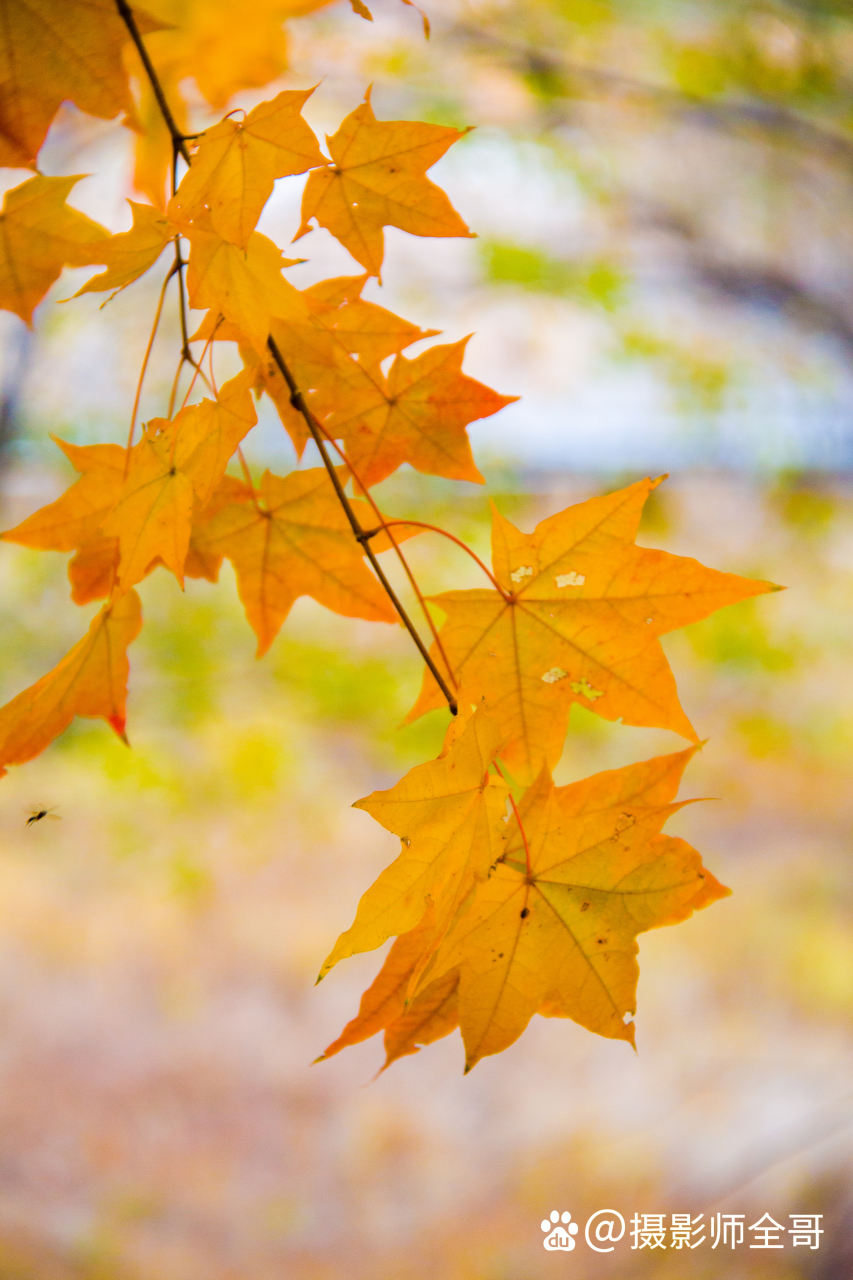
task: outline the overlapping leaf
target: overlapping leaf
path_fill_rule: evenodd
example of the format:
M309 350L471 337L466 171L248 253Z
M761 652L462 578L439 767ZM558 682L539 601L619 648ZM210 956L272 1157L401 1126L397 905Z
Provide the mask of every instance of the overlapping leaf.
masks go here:
M131 230L108 237L97 246L97 256L92 260L106 264L106 270L95 275L80 288L74 296L79 296L85 293L111 290L120 291L136 280L154 264L175 233L175 229L161 212L151 206L129 201L134 222Z
M384 251L383 226L393 226L420 236L451 237L472 235L443 192L424 175L465 132L443 126L407 121L377 121L368 99L345 119L335 135L326 139L333 163L310 174L303 194L302 221L295 240L309 232L311 218L330 231L371 275L380 275Z
M325 163L313 133L301 116L302 105L314 90L300 91L290 90L281 92L273 101L260 103L243 121L227 117L203 135L192 158L192 162L169 206L169 216L179 224L192 223L208 215L213 229L225 240L244 249L277 178L300 173Z
M281 271L295 260L286 259L271 240L257 232L251 232L245 251L222 238L207 220L200 219L185 231L191 245L187 282L191 306L200 309L209 309L233 324L249 341L258 353L264 355L273 317L299 323L307 319L306 306L301 294L282 277Z
M236 570L238 591L248 619L258 639L258 657L267 651L298 596L307 595L342 615L392 623L398 618L380 585L363 561L363 550L353 537L352 529L323 467L280 477L266 471L256 492L248 484L226 476L209 504L199 515L193 526L193 548L203 577L216 572L216 561L228 556ZM352 507L366 528L374 518L366 503L356 501ZM372 539L373 550L380 551L391 545L385 536Z
M470 909L455 922L427 974L432 983L459 971L459 1022L465 1044L467 1071L483 1056L499 1052L515 1041L536 1011L570 1018L600 1035L633 1041L633 1017L636 1012L637 934L679 921L728 893L702 865L699 855L685 841L659 834L664 821L678 806L670 803L691 750L678 754L598 775L568 787L555 788L546 770L526 795L520 809L521 827L512 819L505 852L486 879L478 883Z
M126 651L141 627L141 610L138 595L132 591L104 606L92 621L88 634L71 649L55 668L0 709L0 777L10 764L22 764L36 756L78 716L105 719L124 740L126 689L129 668Z
M388 937L408 932L420 922L431 902L436 910L435 929L439 937L465 896L503 849L507 785L488 771L501 746L500 731L492 721L478 712L473 716L458 741L445 756L413 768L393 789L373 793L353 806L365 810L403 841L400 854L362 897L352 927L342 934L319 972L322 979L340 959L380 946Z
M103 261L100 248L108 235L104 228L65 203L68 195L80 177L47 177L38 175L7 192L0 218L0 307L15 312L30 326L33 310L66 266L81 266Z
M257 420L250 393L251 375L245 371L223 386L215 403L206 399L181 411L173 421L154 419L147 425L142 439L131 451L127 473L115 506L102 527L104 535L118 537L120 552L118 580L123 590L142 579L155 559L160 558L181 583L189 544L194 502L205 503L220 480L238 444Z
M628 724L669 728L696 742L696 734L679 703L674 679L657 637L706 616L724 605L776 589L772 584L710 570L694 560L634 546L642 506L657 482L645 480L615 493L573 506L540 523L531 535L523 534L494 510L492 543L494 572L504 594L491 590L452 591L433 598L448 616L439 634L460 687L460 703L475 704L484 698L508 735L503 757L519 782L529 783L545 762L552 768L561 755L571 703L577 701L607 718ZM420 697L408 718L412 719L442 702L433 679L427 671ZM436 646L432 655L441 670L442 658Z
M69 100L88 113L109 120L122 111L133 114L133 105L121 54L130 36L113 0L0 0L0 165L11 167L35 167L36 157L52 119L63 101ZM141 7L133 6L137 28L143 33L155 31L162 25Z

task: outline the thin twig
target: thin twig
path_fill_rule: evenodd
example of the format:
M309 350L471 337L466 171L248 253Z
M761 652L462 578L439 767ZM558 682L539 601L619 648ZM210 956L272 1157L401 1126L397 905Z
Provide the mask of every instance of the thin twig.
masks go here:
M158 329L168 284L177 269L173 266L166 276L161 287L152 328L139 375L126 448L124 474L126 479L129 466L130 452L132 448L137 416L144 379L153 345Z
M190 158L183 135L179 130L168 105L161 85L139 31L130 5L124 0L116 0L117 9L128 30L142 62L157 101L159 108L170 134L174 147L189 166Z
M402 604L399 600L369 544L369 537L362 528L342 485L336 469L328 454L323 436L302 394L273 337L269 335L267 345L289 389L292 404L302 415L320 453L322 460L357 541L361 544L367 557L403 624L409 632L425 663L435 679L453 715L457 713L456 700L428 651Z
M490 570L475 552L463 541L448 531L432 524L416 520L396 519L383 521L382 527L383 531L396 525L413 526L437 533L447 538L463 549L477 564L491 581L497 591L509 602L510 597Z

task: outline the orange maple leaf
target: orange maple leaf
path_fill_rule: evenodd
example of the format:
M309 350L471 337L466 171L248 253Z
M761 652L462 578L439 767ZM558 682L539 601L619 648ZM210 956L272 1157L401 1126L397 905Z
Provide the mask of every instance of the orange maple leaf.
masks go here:
M36 157L54 115L63 101L71 100L82 110L107 120L123 111L133 115L133 106L121 53L130 36L113 0L0 0L0 166L35 168ZM157 31L162 24L134 5L134 18L142 33Z
M431 913L427 913L423 922L414 929L396 939L377 977L362 996L357 1016L348 1023L341 1034L315 1061L326 1060L346 1047L364 1041L383 1029L386 1055L382 1070L401 1057L418 1052L419 1048L449 1034L458 1024L458 971L449 973L427 985L412 1000L408 999L410 985L434 926Z
M31 327L33 310L60 274L63 266L81 266L100 262L100 244L109 236L104 228L65 203L66 197L81 176L47 177L39 175L6 192L0 220L0 307L15 312Z
M133 217L133 225L130 231L110 236L96 246L97 256L93 250L92 260L106 265L107 269L95 275L78 290L74 297L90 292L112 290L119 292L146 272L157 260L165 247L174 238L175 230L163 213L149 205L129 201Z
M307 318L306 304L300 292L282 277L281 270L297 260L286 259L274 243L258 232L252 231L245 250L222 238L207 221L202 219L181 230L191 244L187 283L191 306L221 314L245 336L259 354L264 354L273 317L300 323Z
M40 550L71 551L81 547L95 535L114 506L122 487L124 476L125 450L114 444L77 446L52 437L81 476L59 499L41 508L15 527L0 534L3 540Z
M225 477L209 505L198 515L193 527L193 545L198 565L197 576L211 577L223 555L230 559L236 572L239 595L258 640L257 657L266 653L297 598L306 594L341 615L395 623L397 617L379 583L364 563L363 554L324 468L316 468L280 477L265 471L257 491L235 478ZM366 503L355 501L352 508L366 527L373 516ZM377 553L391 545L385 536L370 540Z
M567 787L555 788L546 769L522 800L518 821L511 820L504 851L486 878L477 883L473 900L448 933L423 979L432 983L459 970L458 1013L465 1047L467 1072L483 1056L500 1052L516 1040L536 1011L570 1018L600 1035L633 1041L638 971L636 938L639 933L688 918L692 912L730 893L703 867L698 853L682 840L659 834L664 821L681 805L670 803L692 750L604 773Z
M501 731L492 720L477 711L447 755L413 768L393 789L375 792L354 804L402 839L401 855L384 871L361 898L353 925L341 935L319 972L322 979L339 960L380 946L388 937L408 932L419 923L432 902L436 912L434 929L440 938L459 904L504 848L507 787L503 780L488 771L501 746Z
M380 276L384 250L383 226L391 225L416 235L435 237L469 237L473 235L453 208L446 194L424 175L467 130L410 121L376 121L368 96L367 100L347 116L334 136L326 136L332 163L310 173L303 196L301 224L294 241L311 230L311 218L330 231L371 275Z
M205 504L221 478L238 444L258 419L250 396L251 374L244 371L222 387L215 402L207 399L182 409L173 421L155 419L147 424L143 438L131 451L127 473L115 506L103 525L103 534L119 538L120 558L118 581L123 590L141 580L158 557L183 586L183 571L188 549L194 503Z
M242 122L229 116L203 135L192 158L192 162L168 208L169 217L181 225L209 217L212 228L225 240L244 249L273 188L275 179L300 173L326 163L313 133L300 114L303 106L311 91L284 91L272 100L258 104Z
M130 591L102 608L93 620L87 633L51 671L0 709L0 777L6 773L8 765L24 763L37 755L78 716L105 719L124 742L126 688L129 669L126 650L141 628L141 608L137 593Z
M448 616L439 634L459 685L460 705L478 704L484 697L508 737L502 757L518 782L529 783L545 762L552 768L561 756L571 703L577 701L606 718L630 724L671 729L696 742L696 734L679 703L674 679L658 637L706 616L724 605L777 589L773 584L710 570L694 560L633 545L644 501L659 481L643 480L625 489L575 505L540 523L531 535L523 534L493 509L493 568L500 590L451 591L431 598ZM444 702L430 673L425 672L421 695L409 715L410 721ZM444 665L437 645L431 653L440 670Z

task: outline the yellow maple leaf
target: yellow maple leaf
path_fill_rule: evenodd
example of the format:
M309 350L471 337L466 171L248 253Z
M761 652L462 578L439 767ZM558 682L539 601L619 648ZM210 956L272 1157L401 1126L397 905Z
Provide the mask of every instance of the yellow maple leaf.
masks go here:
M132 114L133 106L120 53L130 36L113 0L0 0L0 165L12 167L35 167L35 160L49 126L62 101L71 100L83 111L108 120L122 111ZM141 33L157 31L161 24L142 9L134 6L134 17Z
M273 188L275 179L303 172L326 162L313 133L301 115L301 108L314 89L303 91L288 90L254 108L243 121L227 117L203 135L192 157L192 162L168 208L169 215L177 222L184 224L209 217L212 228L224 239L244 249Z
M273 317L300 323L307 318L307 308L301 293L281 277L281 270L295 261L285 258L273 242L256 231L251 232L245 251L225 240L204 221L199 221L183 230L192 245L186 277L191 306L221 315L243 333L259 354L264 354Z
M658 637L731 603L777 589L774 585L708 569L695 560L633 545L644 501L658 481L643 480L625 489L572 506L540 523L531 535L523 534L494 509L492 544L494 573L503 593L491 590L451 591L432 598L448 616L439 634L459 685L460 705L477 704L484 697L508 736L502 757L518 782L529 783L545 762L552 768L561 756L571 703L577 701L606 718L634 725L667 728L697 742L696 735L678 700L674 679ZM426 671L420 697L410 713L411 720L443 702L432 676ZM431 655L443 671L441 654L435 645Z
M132 591L104 606L92 621L88 633L65 656L55 668L0 709L0 776L5 775L7 765L24 763L37 755L57 736L65 730L75 716L105 719L124 741L126 688L128 672L127 647L135 638L141 626L141 609L138 595Z
M98 531L117 500L124 480L125 450L114 444L76 446L52 437L81 476L59 499L38 510L14 528L0 534L3 540L42 550L69 551L77 549L90 540Z
M130 231L110 236L97 246L97 255L93 260L105 264L108 269L94 276L81 287L74 296L79 296L85 293L110 290L120 291L140 277L156 262L166 245L172 241L175 230L163 213L149 205L129 201L133 216L133 225Z
M440 937L473 884L482 877L504 848L507 785L488 771L501 746L501 734L494 721L478 711L470 720L460 738L445 756L413 768L393 789L375 792L354 804L402 839L401 855L384 871L361 898L353 925L341 935L319 972L322 979L340 959L378 947L390 936L406 933L420 922L431 901L436 910L435 929Z
M243 6L236 21L234 0L151 0L148 9L170 28L158 31L146 40L146 46L180 129L186 128L186 109L180 88L191 79L213 108L223 108L236 91L248 88L261 88L280 76L287 66L287 36L282 23L328 4L331 0L254 0L250 6ZM159 207L164 207L164 190L172 156L171 140L162 123L157 102L134 50L126 51L140 87L139 116L144 129L137 142L135 183Z
M311 218L330 231L371 275L380 276L384 250L384 226L394 226L415 235L435 237L473 236L443 191L426 178L425 174L465 132L450 127L410 121L377 121L372 110L369 98L350 114L327 143L333 163L310 173L303 195L301 224L294 240L309 232Z
M341 615L395 623L397 617L380 585L363 561L363 554L324 468L316 468L280 477L266 471L256 491L237 479L225 477L213 498L193 524L193 545L204 577L216 572L215 559L230 558L237 576L238 591L248 619L258 639L258 658L269 648L298 596L308 595ZM352 507L365 526L374 518L366 503L355 501ZM378 537L371 540L374 550L380 552L391 544Z
M426 976L432 982L459 971L459 1022L466 1048L466 1072L483 1056L500 1052L514 1042L537 1011L571 1018L599 1035L633 1041L633 1017L636 1011L638 933L689 917L693 910L729 893L703 868L699 854L682 840L658 834L665 820L679 806L660 802L660 791L668 784L671 797L691 751L674 756L602 774L569 787L555 788L545 769L520 806L521 827L512 820L504 853L486 879L478 882L470 909L454 923ZM651 772L656 801L643 790Z
M60 274L63 266L81 266L100 262L100 244L109 236L104 228L64 202L80 176L48 177L39 175L6 192L0 220L0 308L15 312L31 327L33 310Z
M115 506L103 525L103 534L118 537L120 548L119 582L123 589L141 580L158 556L183 586L183 572L189 544L194 502L205 503L220 479L239 442L257 421L250 393L251 375L244 371L222 387L216 402L205 400L182 410L172 422L157 418L147 424L143 438L131 451L127 473Z
M292 324L273 319L269 328L313 414L324 424L336 412L349 421L361 407L368 413L387 406L387 381L378 365L383 359L436 332L422 329L360 296L368 275L325 280L301 292L307 308L305 322ZM210 312L192 338L238 341L243 361L257 370L258 386L270 395L300 457L311 435L302 416L291 404L290 391L270 351L258 352L239 329Z

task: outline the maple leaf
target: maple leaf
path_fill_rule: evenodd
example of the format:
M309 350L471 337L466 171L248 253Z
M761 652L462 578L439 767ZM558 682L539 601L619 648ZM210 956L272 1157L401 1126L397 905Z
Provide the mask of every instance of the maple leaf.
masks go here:
M445 193L424 175L467 130L410 121L377 121L368 98L343 121L337 132L326 140L333 163L310 173L303 195L301 224L294 241L311 230L310 218L330 231L371 275L380 276L384 250L383 226L391 225L416 235L436 237L472 237L471 233L454 209Z
M657 637L706 616L724 605L777 589L773 584L709 570L695 560L633 545L644 501L658 481L643 480L610 495L589 499L541 522L531 535L523 534L493 509L492 549L494 574L504 594L491 590L451 591L431 598L448 616L439 634L459 685L459 704L477 704L484 697L508 737L502 757L519 783L528 784L545 762L552 768L561 755L571 703L576 701L607 718L629 724L670 729L696 742L696 734L679 703L674 678ZM426 671L421 695L409 715L410 720L443 703L432 676ZM444 663L436 645L431 653L440 671Z
M49 177L39 175L6 192L0 220L0 307L14 312L31 327L33 310L60 274L63 266L81 266L102 261L99 244L109 236L105 229L65 203L66 198L81 176Z
M436 908L435 933L440 936L462 900L504 848L507 785L488 771L501 745L501 734L494 721L477 711L451 750L444 756L413 768L393 789L374 793L353 805L368 812L387 829L400 836L403 846L399 857L384 871L361 898L353 925L341 935L319 973L323 978L339 960L380 946L389 936L405 933L418 924L431 902Z
M513 821L507 834L505 851L487 878L477 884L472 904L449 931L427 976L433 983L447 974L459 972L459 1021L466 1050L466 1072L483 1056L500 1052L514 1042L540 1007L550 1016L566 1016L600 1035L633 1041L633 1016L636 1011L637 934L687 918L695 910L729 893L703 867L699 855L685 841L659 834L664 822L680 805L663 802L661 792L673 798L682 770L693 752L689 751L598 775L568 787L556 788L545 769L520 805L521 828Z
M80 545L68 565L68 577L71 584L71 598L78 606L109 596L117 579L120 560L119 538L99 533ZM154 564L148 567L153 570Z
M147 424L143 438L131 451L126 477L114 508L103 524L103 534L118 537L120 549L119 583L123 589L142 579L153 561L159 557L183 586L183 571L189 543L194 502L205 503L219 482L238 444L257 420L250 394L251 375L244 371L221 388L216 402L206 400L182 409L173 421L155 419Z
M339 1037L327 1047L317 1061L325 1060L351 1045L364 1041L397 1020L405 1011L410 980L434 930L434 912L428 909L420 923L412 929L396 938L377 977L361 998L358 1015L348 1023Z
M303 172L326 162L313 133L299 113L312 90L284 91L271 101L261 103L242 121L227 117L203 135L192 158L192 164L169 205L169 214L176 221L184 223L209 216L212 228L224 239L244 249L273 188L275 179Z
M128 672L127 647L137 637L141 624L141 608L137 594L131 591L102 608L93 620L87 633L51 671L0 709L0 777L7 773L7 765L24 763L37 755L57 736L65 730L75 716L105 719L124 741L126 688Z
M503 396L461 372L461 365L468 338L456 343L435 346L411 360L401 354L395 358L386 381L377 368L368 371L360 398L340 405L327 415L325 424L331 436L343 438L347 455L365 488L380 482L404 462L425 473L485 483L475 464L465 427L472 421L492 415L519 397Z
M257 352L264 353L273 317L299 322L307 318L306 306L301 293L281 277L281 270L295 261L285 258L273 242L256 231L251 232L245 251L225 240L203 220L181 229L191 243L187 283L191 307L210 310L223 316L245 335Z
M110 236L97 246L97 256L93 253L92 260L106 264L106 270L94 276L81 287L74 296L111 289L119 292L142 275L156 262L166 245L172 241L175 229L158 209L129 200L133 217L133 225L130 231Z
M133 114L133 106L120 53L130 37L113 0L0 0L0 165L12 167L35 167L36 157L54 115L62 102L69 99L85 112L109 120L122 111ZM133 7L138 29L144 33L157 31L161 24L140 8Z
M454 971L427 985L410 1002L407 998L409 987L433 928L432 916L429 911L420 925L396 939L377 977L361 998L358 1015L348 1023L341 1034L315 1061L325 1061L346 1047L360 1043L384 1029L386 1058L382 1071L400 1057L418 1052L418 1048L449 1034L458 1024L457 996L459 975Z
M71 551L82 546L95 536L117 501L124 479L125 450L114 444L76 446L52 437L81 476L59 499L38 510L14 528L0 534L3 540L40 550Z
M313 414L324 423L336 410L351 415L359 406L374 410L378 403L387 407L387 382L378 366L382 360L419 340L436 335L436 330L424 330L360 296L369 275L324 280L301 292L307 309L303 324L273 320L269 329L280 350L286 353L287 362ZM301 413L292 406L289 389L277 364L267 349L259 353L237 327L223 322L211 311L192 338L238 342L244 362L257 370L258 388L268 391L300 457L311 434Z
M256 492L247 483L225 476L209 505L200 513L193 526L193 545L204 577L216 572L216 558L229 557L236 572L238 590L247 618L258 639L257 657L262 656L269 648L298 596L308 595L341 615L395 623L398 619L380 585L364 563L362 546L354 540L352 529L323 467L279 477L266 471ZM367 527L373 515L366 503L355 501L352 509ZM381 551L391 545L386 535L371 540L374 550Z

